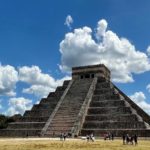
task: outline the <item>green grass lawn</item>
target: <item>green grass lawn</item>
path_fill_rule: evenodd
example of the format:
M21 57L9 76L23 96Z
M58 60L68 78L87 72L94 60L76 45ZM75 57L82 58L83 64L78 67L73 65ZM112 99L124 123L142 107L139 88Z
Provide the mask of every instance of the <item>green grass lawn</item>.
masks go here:
M137 146L133 145L123 145L121 140L108 141L101 140L97 140L94 142L89 142L82 140L68 140L64 142L64 141L55 140L45 139L0 139L0 150L101 150L99 149L104 150L150 150L150 140L139 140L139 142Z

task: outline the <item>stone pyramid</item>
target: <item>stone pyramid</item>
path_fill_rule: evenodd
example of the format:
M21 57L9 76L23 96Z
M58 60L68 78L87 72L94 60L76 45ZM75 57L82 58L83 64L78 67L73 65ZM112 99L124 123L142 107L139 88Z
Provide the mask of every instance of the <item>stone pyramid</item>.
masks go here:
M43 137L47 136L50 137L54 137L58 136L62 133L68 133L73 136L84 136L88 134L92 133L96 136L102 136L108 132L112 133L116 136L121 136L126 133L131 134L136 134L143 137L150 137L150 116L146 113L138 106L128 97L111 82L110 77L110 72L107 67L102 64L98 65L76 67L72 68L72 80L68 81L64 81L63 85L57 88L55 92L50 93L47 98L41 99L40 103L33 106L31 110L24 113L23 117L15 122L8 125L7 129L0 130L0 136L11 137L24 137L31 136L35 137L38 136Z

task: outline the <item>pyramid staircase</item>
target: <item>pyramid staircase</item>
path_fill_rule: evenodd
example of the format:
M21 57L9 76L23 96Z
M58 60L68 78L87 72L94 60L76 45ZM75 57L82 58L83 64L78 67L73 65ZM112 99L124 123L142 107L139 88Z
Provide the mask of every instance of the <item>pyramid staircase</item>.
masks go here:
M86 135L92 133L97 136L102 136L107 133L112 133L117 136L121 136L126 133L131 134L138 134L138 136L144 136L142 137L150 136L150 117L140 108L132 101L122 92L114 85L109 81L104 79L105 78L98 78L98 79L94 93L91 101L81 130L80 135Z
M57 111L51 120L48 127L47 128L45 134L44 132L44 136L51 136L53 135L58 136L62 133L71 133L71 131L77 118L80 111L80 109L83 103L89 89L93 79L80 79L73 81L72 85L69 90L62 102Z

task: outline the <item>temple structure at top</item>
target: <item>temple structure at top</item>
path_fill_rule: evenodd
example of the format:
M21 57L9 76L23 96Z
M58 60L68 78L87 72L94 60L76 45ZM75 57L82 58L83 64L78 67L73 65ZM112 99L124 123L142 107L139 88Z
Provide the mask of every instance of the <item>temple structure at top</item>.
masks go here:
M111 72L106 66L102 64L87 66L72 67L72 79L70 80L64 81L63 85L56 88L55 92L50 92L46 98L42 98L39 104L34 104L31 110L26 110L23 116L15 122L9 123L7 129L0 129L0 136L5 137L23 137L30 136L34 137L38 136L45 137L47 136L58 137L62 132L67 134L70 136L84 136L92 133L96 136L102 136L108 133L113 133L115 136L120 137L124 134L128 134L131 135L136 134L142 137L150 137L150 116L146 113L125 94L116 86L111 82Z
M83 79L87 78L102 77L106 79L106 80L110 80L110 75L111 77L110 73L111 74L109 70L105 65L101 64L97 65L87 66L73 67L72 70L72 79Z

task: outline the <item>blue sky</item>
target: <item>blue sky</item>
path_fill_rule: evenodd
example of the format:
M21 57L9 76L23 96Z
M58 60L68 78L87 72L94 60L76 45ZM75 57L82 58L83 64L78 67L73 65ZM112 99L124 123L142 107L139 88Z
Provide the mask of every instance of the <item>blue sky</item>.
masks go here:
M10 115L17 113L23 113L25 109L30 109L33 104L40 100L41 97L46 96L49 91L53 91L57 86L62 84L63 80L70 78L69 71L72 66L91 64L103 63L108 66L111 71L112 69L112 80L121 90L129 96L146 111L150 113L150 56L150 19L149 15L150 11L150 1L146 0L76 0L72 1L68 0L21 0L1 0L0 3L0 83L0 113L4 113ZM71 19L67 19L69 15Z

